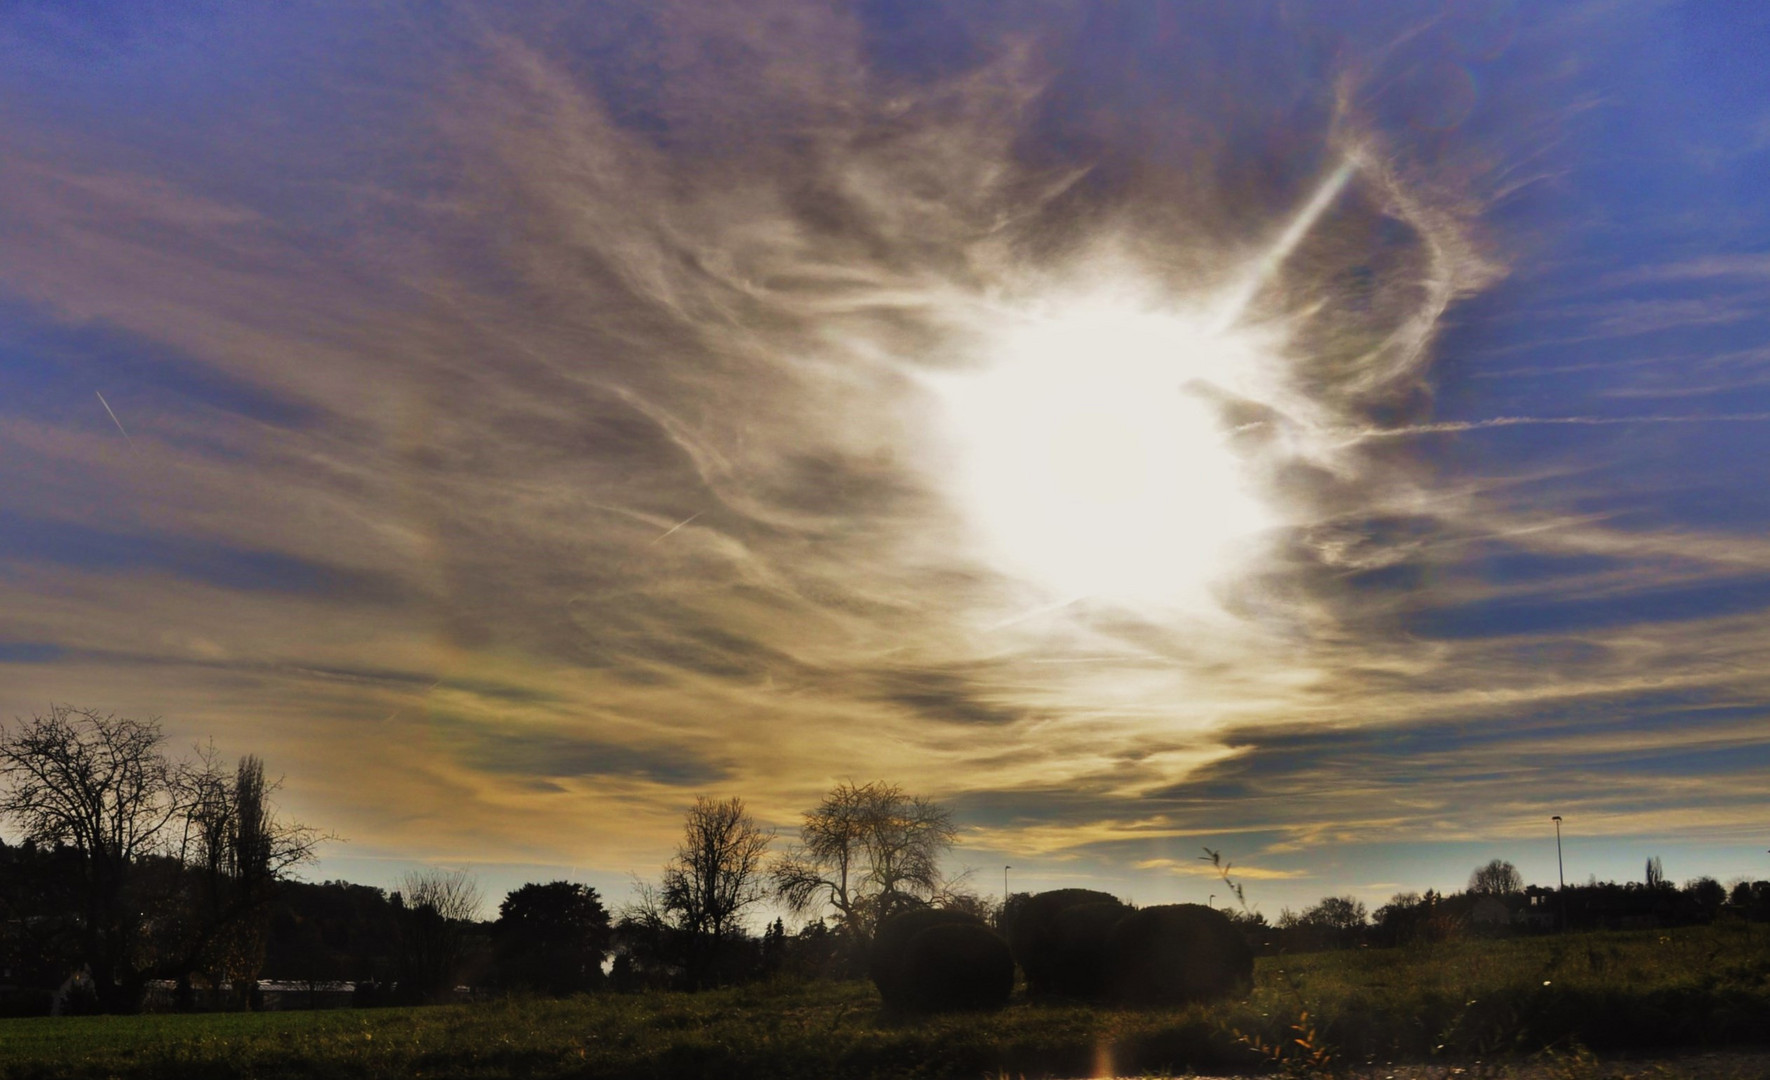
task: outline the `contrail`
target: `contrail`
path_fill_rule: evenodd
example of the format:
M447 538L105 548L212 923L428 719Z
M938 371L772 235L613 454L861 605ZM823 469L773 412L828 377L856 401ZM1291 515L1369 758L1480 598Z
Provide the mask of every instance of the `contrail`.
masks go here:
M1514 426L1541 425L1605 426L1644 423L1679 424L1695 424L1713 422L1770 422L1770 412L1754 413L1699 415L1658 415L1627 417L1594 417L1590 416L1548 417L1504 416L1472 421L1450 421L1391 428L1374 428L1352 433L1343 445L1349 445L1366 440L1409 437L1418 435L1461 432Z
M102 393L95 390L95 393L108 414L113 421L133 452L133 441L108 403L103 397Z
M702 515L703 511L697 513L682 521L676 524L654 539L651 543L655 544L660 542Z
M1240 282L1224 299L1218 326L1219 330L1226 329L1240 319L1248 306L1341 192L1356 169L1356 162L1349 155L1323 182L1270 248L1250 266Z
M1086 594L1073 596L1060 602L1038 607L1004 619L984 627L985 633L1003 629L1038 617L1065 609L1087 598Z

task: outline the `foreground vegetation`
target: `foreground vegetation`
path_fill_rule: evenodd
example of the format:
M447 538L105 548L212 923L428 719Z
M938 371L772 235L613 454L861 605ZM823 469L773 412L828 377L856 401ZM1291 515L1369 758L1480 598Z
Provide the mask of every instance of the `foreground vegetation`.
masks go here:
M1650 1052L1763 1042L1770 1031L1770 928L1741 922L1668 931L1557 936L1263 958L1248 1000L1176 1010L1139 1011L1017 1001L1003 1012L909 1019L884 1014L870 984L775 982L704 993L595 994L559 1001L529 999L461 1006L305 1013L109 1016L0 1020L0 1077L67 1077L770 1077L1070 1076L1200 1071L1302 1070L1312 1048L1319 1068L1389 1061L1467 1061L1588 1047L1601 1053ZM1253 1041L1284 1047L1278 1063L1249 1048Z

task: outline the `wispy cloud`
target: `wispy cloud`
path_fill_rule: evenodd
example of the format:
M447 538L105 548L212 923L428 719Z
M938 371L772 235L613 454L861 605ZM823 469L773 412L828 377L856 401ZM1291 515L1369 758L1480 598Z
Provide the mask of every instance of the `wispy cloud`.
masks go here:
M1760 413L1621 416L1577 416L1555 417L1502 416L1465 421L1443 421L1399 427L1368 429L1357 434L1353 440L1397 438L1421 435L1475 431L1493 428L1545 425L1600 426L1643 424L1761 423L1770 420L1770 411Z
M1248 878L1328 883L1323 869L1275 860L1430 827L1449 837L1504 836L1545 805L1529 781L1554 775L1596 828L1637 829L1647 818L1722 834L1762 809L1766 794L1737 763L1757 731L1769 550L1752 527L1628 506L1679 481L1634 469L1629 438L1757 437L1769 403L1612 416L1609 379L1535 398L1548 364L1578 372L1582 356L1538 353L1542 334L1610 341L1669 328L1743 334L1763 267L1755 255L1669 256L1592 279L1552 316L1509 307L1507 270L1533 256L1521 208L1570 169L1593 98L1556 27L1481 6L1423 27L1389 14L1271 19L1226 8L1182 25L1165 9L947 7L884 20L869 5L608 4L583 17L523 6L228 15L190 32L237 44L190 68L187 36L148 28L103 42L108 68L59 37L30 54L34 81L0 119L0 282L9 316L0 429L0 715L76 695L267 754L299 813L375 849L431 858L509 857L617 871L654 865L696 790L745 795L767 821L787 826L834 781L885 777L952 803L966 826L963 849L1189 876L1198 839L1234 835L1270 854ZM939 386L1002 368L1005 327L1046 324L1082 301L1200 331L1150 396L1184 402L1188 439L1260 520L1180 604L1137 595L1061 594L995 549L955 480L986 433L954 432ZM1479 334L1524 311L1532 364L1484 381ZM1068 359L1080 387L1126 347L1101 337ZM1202 533L1221 509L1202 498L1174 509L1173 537ZM1671 394L1694 378L1669 361L1639 368ZM47 30L21 21L0 36L13 56ZM1533 434L1576 440L1542 453L1505 449ZM1690 759L1654 772L1682 732Z
M1135 864L1135 868L1141 870L1162 870L1181 875L1199 877L1221 877L1220 870L1208 864L1161 858L1144 860ZM1239 864L1232 866L1232 880L1237 878L1255 881L1289 880L1308 877L1309 873L1303 870L1277 870Z

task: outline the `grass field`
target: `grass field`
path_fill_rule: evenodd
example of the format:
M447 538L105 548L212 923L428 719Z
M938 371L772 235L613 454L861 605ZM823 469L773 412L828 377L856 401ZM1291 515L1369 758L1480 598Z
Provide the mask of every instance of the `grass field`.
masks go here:
M1770 1042L1770 927L1735 924L1670 931L1450 943L1425 948L1370 950L1262 959L1254 993L1246 1001L1172 1011L1125 1011L1017 1001L1001 1013L913 1019L884 1016L867 984L769 984L702 994L599 995L566 1001L521 1000L471 1006L306 1013L57 1018L0 1021L0 1076L8 1078L186 1077L706 1077L739 1078L1074 1076L1272 1069L1240 1036L1286 1046L1292 1070L1303 1071L1294 1025L1307 1010L1314 1043L1330 1065L1404 1062L1522 1060L1539 1051L1656 1052Z

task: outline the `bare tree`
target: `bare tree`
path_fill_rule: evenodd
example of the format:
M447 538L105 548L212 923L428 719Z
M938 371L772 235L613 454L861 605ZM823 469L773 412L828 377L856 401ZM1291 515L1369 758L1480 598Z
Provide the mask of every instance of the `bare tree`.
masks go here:
M48 716L35 715L0 732L0 773L10 783L0 799L0 814L18 823L26 839L49 845L66 845L79 853L87 867L80 891L80 952L106 1011L130 1011L138 1006L150 975L143 960L143 922L130 895L137 867L147 856L166 853L177 823L189 807L190 790L179 769L160 749L163 739L157 719L138 720L53 704Z
M701 795L686 815L684 840L665 870L661 889L662 907L676 918L691 940L690 979L698 986L712 970L722 941L735 927L743 910L767 896L761 874L763 859L774 834L758 826L737 797L718 802Z
M1495 896L1506 896L1521 893L1524 887L1522 876L1509 861L1495 859L1471 872L1467 892Z
M213 985L230 984L236 988L254 988L265 957L270 906L277 881L296 865L312 858L321 836L312 829L278 818L269 799L280 783L266 781L262 762L255 754L242 757L229 775L212 746L199 749L200 767L186 771L188 795L180 860L194 871L188 910L189 923L173 976L179 981L181 995L189 995L189 976L194 970L207 973ZM238 1002L250 1004L250 990Z
M471 922L476 920L482 906L482 894L476 878L465 871L422 870L409 872L401 878L401 893L404 904L411 909L430 909L445 919L454 922Z
M450 997L467 956L470 926L478 919L482 897L476 878L464 871L423 870L408 872L402 879L399 894L401 902L399 965L400 996L410 1001L443 1001Z
M832 908L854 940L869 941L878 922L900 907L938 899L949 887L940 870L940 859L958 835L948 810L926 799L905 794L899 786L877 781L863 785L841 783L804 815L799 843L775 862L770 875L777 895L798 914L820 907Z
M197 765L167 757L158 720L132 719L54 704L48 713L0 730L0 777L8 781L0 799L0 816L16 821L27 839L73 851L81 862L76 905L66 920L75 927L77 959L87 967L104 1010L129 1011L139 1006L149 978L174 977L187 989L193 968L254 982L262 956L262 921L274 881L292 865L310 857L319 837L305 827L279 821L269 807L261 762L248 756L229 777L211 748L200 751ZM246 928L260 925L256 948Z
M1656 889L1667 887L1667 883L1660 856L1654 856L1647 859L1645 873L1645 884L1650 889Z

